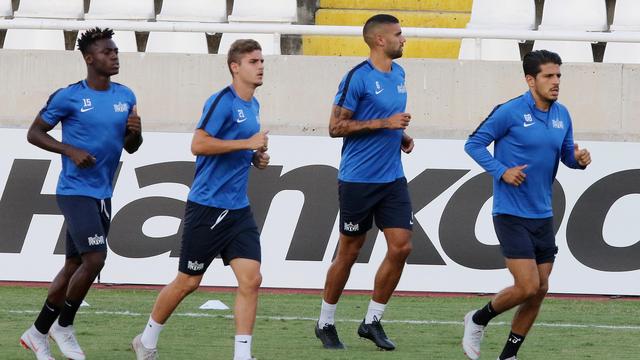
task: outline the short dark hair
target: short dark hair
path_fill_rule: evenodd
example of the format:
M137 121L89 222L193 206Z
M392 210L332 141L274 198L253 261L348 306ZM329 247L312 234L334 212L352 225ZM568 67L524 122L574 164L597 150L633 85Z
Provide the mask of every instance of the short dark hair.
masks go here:
M562 65L562 61L560 56L556 53L551 51L545 50L537 50L529 52L524 56L523 61L523 68L525 76L530 75L535 78L540 71L541 71L540 66L549 63L557 64L558 65Z
M371 31L377 26L383 24L397 24L400 22L399 19L392 15L386 14L378 14L369 18L365 23L363 29L363 36L368 45L369 43L367 38Z
M84 32L78 40L78 48L84 56L91 45L100 40L107 39L112 39L114 33L112 29L106 28L103 30L98 27L95 27Z
M240 39L233 42L228 52L227 57L227 64L231 73L231 63L235 63L240 64L243 55L258 50L262 50L261 46L256 40L250 39Z

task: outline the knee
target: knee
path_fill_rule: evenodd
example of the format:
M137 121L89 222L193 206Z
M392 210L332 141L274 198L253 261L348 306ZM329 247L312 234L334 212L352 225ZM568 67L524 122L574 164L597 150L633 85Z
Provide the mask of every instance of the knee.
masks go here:
M90 271L96 274L100 272L104 267L107 254L106 252L97 252L95 253L91 253L83 256L82 261L82 265Z
M401 244L391 247L388 250L389 256L393 258L403 262L407 259L410 254L412 250L412 245L411 241L406 241Z
M238 283L240 291L253 293L258 291L261 285L262 281L262 276L260 272L238 279Z
M185 276L173 282L174 284L183 295L184 296L189 294L198 289L200 283L201 277L199 276Z
M334 261L341 264L351 266L355 263L359 255L360 249L359 247L349 247L341 250L337 255Z
M534 297L539 293L540 289L540 284L537 282L532 282L524 284L520 287L521 298L522 297L525 301Z
M540 284L540 285L536 294L536 296L540 298L544 298L546 295L549 289L549 287L548 283L544 283L546 284Z

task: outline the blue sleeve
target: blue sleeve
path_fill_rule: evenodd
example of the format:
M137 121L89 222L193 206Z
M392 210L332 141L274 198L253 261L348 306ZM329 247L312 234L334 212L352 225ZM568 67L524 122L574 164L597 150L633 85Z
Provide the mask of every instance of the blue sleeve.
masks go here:
M510 121L505 112L498 105L489 116L469 137L465 144L465 152L471 156L482 168L493 176L496 180L500 180L503 174L508 168L494 157L490 153L487 148L491 143L501 138L507 134L510 126Z
M69 115L70 111L69 100L68 102L67 92L63 91L65 89L59 89L50 96L47 102L40 112L40 116L48 125L54 126L57 124Z
M360 99L365 93L362 79L359 77L357 72L353 71L348 73L342 80L340 84L334 100L334 105L344 108L353 112L356 110Z
M563 140L561 151L561 161L568 167L574 169L584 169L584 167L580 166L575 158L574 145L572 126L572 122L567 111L566 116L568 127L567 132Z
M232 107L232 102L225 97L224 94L216 94L208 99L204 107L202 116L196 128L206 131L210 136L217 137L225 124L231 119Z

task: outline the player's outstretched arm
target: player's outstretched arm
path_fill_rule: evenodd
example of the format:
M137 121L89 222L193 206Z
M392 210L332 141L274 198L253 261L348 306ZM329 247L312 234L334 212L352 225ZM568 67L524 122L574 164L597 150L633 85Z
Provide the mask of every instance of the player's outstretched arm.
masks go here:
M210 135L205 131L201 129L197 129L194 134L191 146L191 150L194 155L217 155L242 150L261 150L266 151L266 147L268 146L268 131L261 131L255 134L251 137L247 139L229 140L224 140L216 138Z
M93 156L84 150L76 148L68 144L65 144L57 140L47 133L54 127L46 123L39 114L29 128L27 135L28 142L45 150L67 156L80 168L87 168L93 166L97 160Z
M335 105L334 104L330 119L329 130L330 137L343 137L355 134L367 132L382 129L404 129L408 126L412 116L408 113L397 113L388 118L382 119L377 119L362 121L352 119L353 112L345 108Z
M137 112L137 108L134 104L132 111L129 116L127 121L125 138L124 143L124 148L129 154L136 152L139 148L143 142L141 126L141 119Z

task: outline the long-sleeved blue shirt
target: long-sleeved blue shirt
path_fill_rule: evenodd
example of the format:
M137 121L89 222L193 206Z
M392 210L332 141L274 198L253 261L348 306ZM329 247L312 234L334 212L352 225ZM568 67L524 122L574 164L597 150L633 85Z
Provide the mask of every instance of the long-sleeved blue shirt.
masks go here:
M544 218L552 216L552 187L560 160L568 167L581 169L575 158L571 119L566 107L554 101L546 112L536 108L533 96L528 91L522 95L496 107L488 117L469 137L465 145L465 151L482 167L493 176L493 215L505 214L528 218ZM520 186L509 185L501 179L506 169L520 165L528 165L523 171L528 176ZM494 141L494 156L486 149Z

